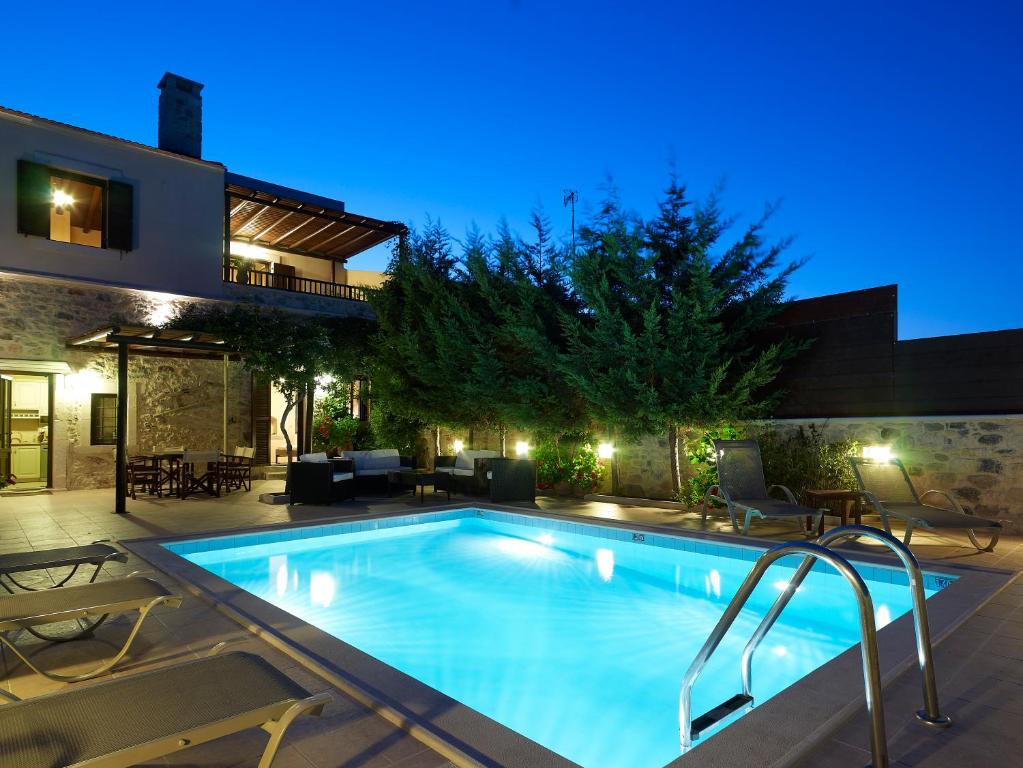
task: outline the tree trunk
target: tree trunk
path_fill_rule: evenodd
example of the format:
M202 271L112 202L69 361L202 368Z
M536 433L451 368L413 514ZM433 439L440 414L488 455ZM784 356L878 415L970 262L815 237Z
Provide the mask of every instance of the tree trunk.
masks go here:
M441 428L437 426L434 432L434 446L435 450L434 455L435 457L441 455Z
M286 421L291 412L296 405L296 401L286 398L286 406L282 415L280 423L280 429L286 443L287 459L286 482L285 492L290 494L291 484L292 442L286 427Z
M678 439L678 427L673 422L668 429L668 444L672 485L672 496L677 499L681 486L681 479L679 462Z
M502 457L507 457L506 446L507 431L505 426L501 424L500 428L500 452Z

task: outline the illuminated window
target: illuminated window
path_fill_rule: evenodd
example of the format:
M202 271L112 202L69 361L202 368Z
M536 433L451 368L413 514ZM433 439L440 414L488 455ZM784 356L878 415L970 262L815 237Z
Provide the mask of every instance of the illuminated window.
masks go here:
M104 185L100 182L55 173L50 176L51 199L49 239L53 240L95 247L104 247L104 222L105 192Z
M129 183L84 175L25 160L18 160L17 231L22 234L78 245L126 251L132 251L134 244L134 186Z
M91 397L91 421L90 432L92 445L115 445L117 438L117 394L93 393Z

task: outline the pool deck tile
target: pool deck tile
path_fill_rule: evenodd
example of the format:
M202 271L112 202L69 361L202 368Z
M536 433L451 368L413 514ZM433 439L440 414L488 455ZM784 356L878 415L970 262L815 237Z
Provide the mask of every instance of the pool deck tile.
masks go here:
M885 704L891 758L896 767L949 768L968 765L1017 766L1023 742L1023 582L1018 581L1003 590L934 649L942 704L956 723L947 731L933 731L915 723L911 713L919 706L919 675L914 669L902 675L886 689ZM302 718L292 725L274 768L443 768L453 764L225 617L198 598L188 596L180 608L155 610L145 623L131 652L114 674L123 675L196 657L220 640L230 640L232 647L257 652L312 692L330 690L335 698L322 718ZM89 543L97 538L126 539L187 534L274 524L323 520L351 513L417 512L424 510L412 496L360 500L331 507L295 507L259 504L258 494L280 488L280 482L261 481L248 493L233 493L219 499L129 499L129 516L113 516L110 489L0 497L0 553ZM732 533L726 520L715 516L703 522L698 513L542 497L526 511L550 511L683 530ZM976 553L963 536L916 534L912 550L923 560L1023 571L1023 536L1004 536L995 553ZM153 765L225 767L254 765L265 743L265 733L255 730L180 752ZM798 765L802 768L861 767L869 761L865 714L852 716ZM109 653L109 647L129 630L129 621L122 616L108 622L95 639L38 649L36 658L60 671L80 670ZM30 673L7 652L0 656L0 685L19 696L28 697L65 687ZM767 545L793 538L792 525L754 524L752 540ZM717 551L719 543L647 535L647 544L675 546L685 551ZM151 566L132 555L128 563L109 566L101 577L108 578ZM740 551L743 560L755 560L763 550L751 546ZM559 521L557 530L580 532L580 523ZM488 505L481 500L453 499L451 506ZM850 551L878 552L878 547L851 542ZM158 572L155 577L172 589L181 589L172 578ZM394 521L360 524L359 530L392 526ZM630 530L616 530L614 539L632 541ZM902 580L901 572L888 571L888 579ZM792 714L813 721L813 713Z

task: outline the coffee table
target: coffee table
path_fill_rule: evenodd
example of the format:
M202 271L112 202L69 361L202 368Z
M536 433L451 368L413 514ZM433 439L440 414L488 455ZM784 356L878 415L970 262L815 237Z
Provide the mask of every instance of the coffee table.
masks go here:
M437 488L437 476L433 471L424 469L420 470L403 469L401 470L394 470L388 473L388 481L389 487L398 487L404 490L412 490L414 496L417 490L420 496L420 503L424 503L425 495L425 487L428 485L432 487L434 493L445 492L450 501L450 487Z

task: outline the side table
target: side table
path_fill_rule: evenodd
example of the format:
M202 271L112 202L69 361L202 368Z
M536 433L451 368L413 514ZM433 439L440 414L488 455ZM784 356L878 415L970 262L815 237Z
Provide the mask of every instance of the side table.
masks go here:
M856 524L862 524L863 498L861 491L842 489L809 489L804 491L804 504L809 507L816 508L827 508L832 514L840 517L843 525L848 524L850 514L852 515ZM817 532L818 537L823 533L824 522L822 517ZM812 526L812 518L807 517L807 529Z

